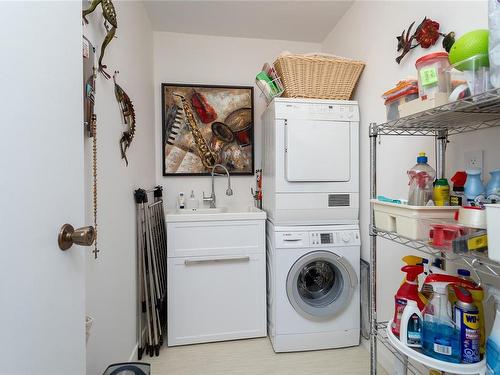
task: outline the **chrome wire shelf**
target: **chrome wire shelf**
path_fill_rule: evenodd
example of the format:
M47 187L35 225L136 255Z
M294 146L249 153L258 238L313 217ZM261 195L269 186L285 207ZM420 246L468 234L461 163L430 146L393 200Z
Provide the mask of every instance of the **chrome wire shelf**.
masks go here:
M442 131L447 132L447 136L500 126L500 89L494 89L483 93L440 106L376 126L376 131L378 135L412 136L436 136Z
M477 277L481 280L480 274L495 277L500 277L500 263L499 263L488 258L485 254L478 252L474 253L472 252L461 254L454 253L450 250L432 246L431 244L425 241L414 240L401 236L396 233L382 230L375 227L371 227L371 233L380 237L436 257L444 258L447 261L460 265L465 265L469 267L475 272Z
M391 344L387 336L387 328L388 322L378 322L377 327L376 336L378 341L384 345L393 355L397 359L402 363L406 364L407 374L417 375L421 375L428 374L428 369L421 369L418 367L423 367L420 363L418 365L401 353L394 347Z

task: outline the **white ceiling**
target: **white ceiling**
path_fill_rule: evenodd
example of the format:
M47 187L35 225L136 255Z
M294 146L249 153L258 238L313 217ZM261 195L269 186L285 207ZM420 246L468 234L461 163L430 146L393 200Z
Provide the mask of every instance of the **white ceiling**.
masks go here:
M152 23L153 30L195 34L252 38L272 39L314 42L321 43L352 4L354 0L344 1L316 1L312 0L294 1L243 1L235 0L231 1L209 0L202 1L182 0L165 0L161 1L147 0L145 5Z

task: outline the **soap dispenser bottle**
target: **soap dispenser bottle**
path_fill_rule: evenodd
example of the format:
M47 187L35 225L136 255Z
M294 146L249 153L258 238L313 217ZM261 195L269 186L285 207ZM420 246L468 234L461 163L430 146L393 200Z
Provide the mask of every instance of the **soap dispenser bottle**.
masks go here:
M178 208L180 209L184 209L185 207L185 200L184 193L182 192L180 192L178 196Z
M192 189L191 192L190 196L187 200L187 208L193 210L194 210L198 209L199 205L199 202L197 198L195 197L194 192Z

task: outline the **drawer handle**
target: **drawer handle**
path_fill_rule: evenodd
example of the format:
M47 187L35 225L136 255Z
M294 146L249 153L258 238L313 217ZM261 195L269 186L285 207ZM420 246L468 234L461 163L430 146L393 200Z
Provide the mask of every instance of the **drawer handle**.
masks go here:
M250 261L250 256L239 256L237 257L212 258L206 258L192 259L188 259L184 261L185 265L190 265L203 263L220 262L231 262L246 261L244 262Z
M302 241L302 239L284 239L285 242L295 242Z

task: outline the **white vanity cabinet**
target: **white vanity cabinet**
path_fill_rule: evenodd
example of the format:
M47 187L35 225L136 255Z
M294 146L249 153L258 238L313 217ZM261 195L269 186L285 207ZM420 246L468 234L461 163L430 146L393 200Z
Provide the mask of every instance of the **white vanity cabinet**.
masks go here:
M203 221L203 214L199 215L198 221L186 220L184 215L167 214L168 274L168 346L266 336L266 266L265 243L265 212L261 214L250 216L251 220L211 220Z

